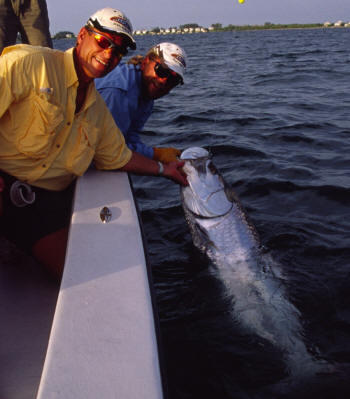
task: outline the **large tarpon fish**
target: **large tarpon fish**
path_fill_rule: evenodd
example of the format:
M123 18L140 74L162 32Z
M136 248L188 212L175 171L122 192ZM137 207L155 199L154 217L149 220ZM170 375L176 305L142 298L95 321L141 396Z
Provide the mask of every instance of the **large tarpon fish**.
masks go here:
M286 361L290 375L307 375L319 371L320 363L314 359L308 351L302 338L302 330L299 318L299 312L296 308L287 298L281 273L268 254L263 254L261 248L257 232L254 227L249 221L237 197L225 182L215 167L207 150L197 147L193 147L182 152L181 159L185 161L183 169L186 174L189 185L181 188L182 203L186 218L192 234L194 245L209 257L232 299L234 315L244 328L270 342L280 349Z

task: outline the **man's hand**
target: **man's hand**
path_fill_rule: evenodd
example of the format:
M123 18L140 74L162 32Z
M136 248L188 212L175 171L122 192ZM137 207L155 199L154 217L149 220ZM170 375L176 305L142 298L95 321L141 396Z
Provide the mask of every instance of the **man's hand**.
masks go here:
M162 148L154 147L153 150L154 150L153 159L157 161L159 161L163 163L168 163L172 162L177 161L177 157L181 154L181 151L175 148L170 147L168 148Z
M185 162L181 161L181 162L177 161L176 162L172 162L165 164L164 165L164 169L163 176L172 180L177 183L181 184L183 186L187 186L188 184L186 176L182 168Z

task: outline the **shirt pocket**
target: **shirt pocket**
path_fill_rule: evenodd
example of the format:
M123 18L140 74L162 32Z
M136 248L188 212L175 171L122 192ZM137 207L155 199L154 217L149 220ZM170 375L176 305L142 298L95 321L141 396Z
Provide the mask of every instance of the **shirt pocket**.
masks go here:
M94 157L97 137L98 129L94 127L89 127L86 123L82 123L78 129L76 139L72 150L67 158L67 162L66 166L68 170L75 175L82 176L87 169L90 165Z
M56 135L55 130L64 118L63 113L60 107L49 102L44 98L35 94L26 100L20 103L15 115L17 122L14 119L14 128L16 135L16 140L15 144L18 151L23 154L31 158L38 159L44 158L48 156Z

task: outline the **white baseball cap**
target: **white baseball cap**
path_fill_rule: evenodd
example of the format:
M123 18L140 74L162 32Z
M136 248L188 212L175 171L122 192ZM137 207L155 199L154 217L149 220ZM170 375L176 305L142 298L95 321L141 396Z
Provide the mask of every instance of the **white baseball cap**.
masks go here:
M158 56L163 63L170 69L180 75L183 81L187 63L187 56L184 50L179 46L175 44L167 42L163 42L154 46L148 51L146 55L154 54Z
M126 36L129 42L129 47L132 49L136 49L136 43L132 35L133 30L132 25L129 19L121 11L108 7L97 11L91 16L87 22L88 25L92 26L101 31L109 33L117 33L121 35Z

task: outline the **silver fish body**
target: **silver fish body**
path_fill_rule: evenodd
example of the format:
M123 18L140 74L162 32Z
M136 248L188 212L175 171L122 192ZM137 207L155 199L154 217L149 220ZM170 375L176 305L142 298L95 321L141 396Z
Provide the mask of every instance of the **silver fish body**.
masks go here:
M288 364L289 372L294 375L314 372L318 367L303 342L301 325L299 319L299 313L293 304L288 301L284 287L282 274L270 256L262 253L257 232L250 222L237 197L227 185L213 163L207 150L199 147L193 147L184 151L181 156L185 163L183 169L186 174L189 185L181 188L182 204L195 246L209 257L215 267L215 271L223 282L229 294L232 298L234 316L245 328L270 342L281 350Z
M227 185L212 162L208 152L204 148L195 147L185 150L180 158L186 161L183 169L187 176L189 186L182 188L181 192L183 208L194 239L194 243L199 249L207 254L212 261L216 263L220 259L234 255L236 261L246 261L259 250L259 240L254 227L248 220L238 199L233 192Z

